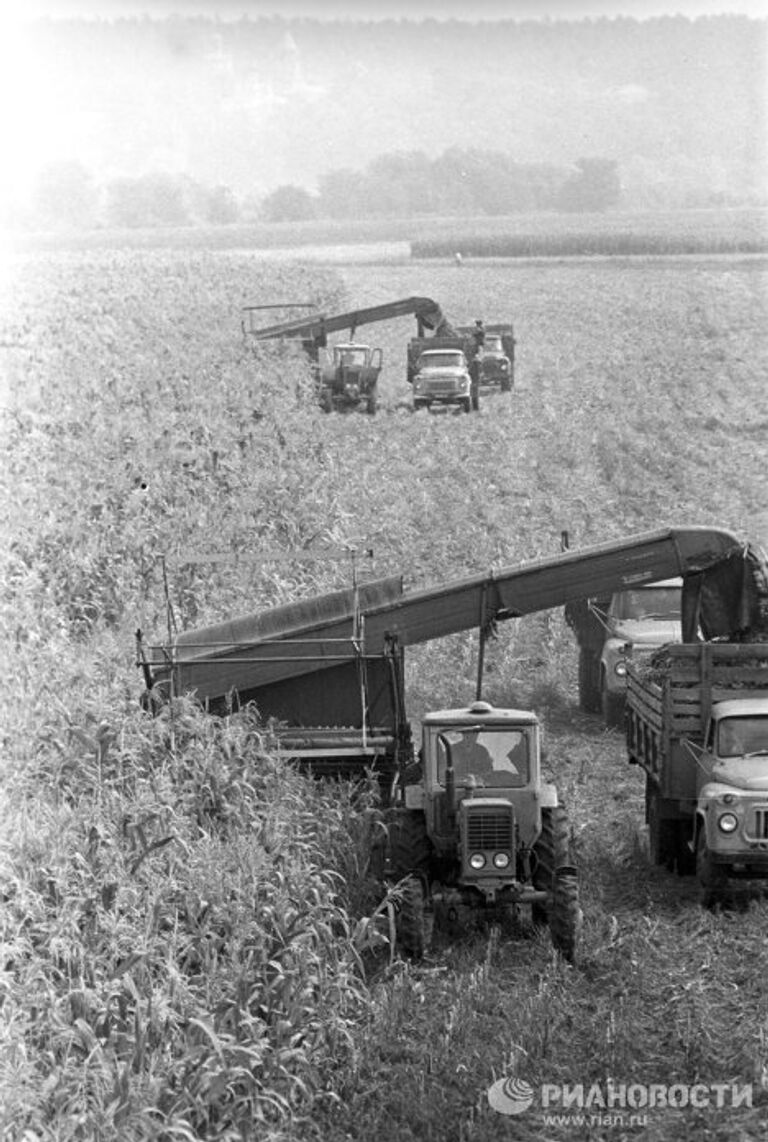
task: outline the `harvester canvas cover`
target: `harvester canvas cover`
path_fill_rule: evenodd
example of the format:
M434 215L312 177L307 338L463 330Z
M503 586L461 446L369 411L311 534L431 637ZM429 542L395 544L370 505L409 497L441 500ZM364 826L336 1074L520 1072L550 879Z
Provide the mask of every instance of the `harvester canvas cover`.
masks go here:
M219 701L235 690L242 702L252 697L273 715L300 725L355 724L343 691L354 692L353 679L365 668L371 724L376 720L376 694L383 694L391 680L384 655L395 639L399 648L475 628L487 630L492 623L637 585L682 576L690 597L684 611L691 616L683 641L694 641L699 624L704 631L717 624L724 613L736 612L745 619L745 606L732 603L744 585L751 586L746 617L757 623L767 595L765 563L732 533L720 529L692 528L662 530L501 569L493 573L404 594L399 577L364 584L357 591L338 592L178 636L173 647L155 650L155 678L161 681L173 674L175 692L194 691L202 701ZM289 680L324 673L328 676L302 687L301 709L297 711L298 687ZM388 724L391 701L380 698ZM727 565L731 572L724 577L711 571Z

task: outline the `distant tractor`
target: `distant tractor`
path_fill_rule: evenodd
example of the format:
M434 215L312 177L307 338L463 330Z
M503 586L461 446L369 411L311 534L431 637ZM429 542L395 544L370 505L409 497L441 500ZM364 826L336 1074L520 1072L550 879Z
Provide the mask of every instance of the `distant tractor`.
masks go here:
M326 412L360 409L371 415L377 412L377 385L382 366L382 352L380 348L372 348L366 345L350 341L337 344L320 352L320 361L317 368L320 407Z

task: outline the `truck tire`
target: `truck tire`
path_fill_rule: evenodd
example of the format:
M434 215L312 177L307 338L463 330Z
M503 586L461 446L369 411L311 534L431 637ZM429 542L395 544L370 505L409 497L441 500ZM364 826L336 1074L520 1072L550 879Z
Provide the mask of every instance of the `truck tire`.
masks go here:
M581 914L579 905L577 877L571 863L568 816L563 806L542 809L542 826L541 833L533 848L534 865L532 875L533 887L549 893L548 905L533 904L532 909L533 919L536 924L548 924L553 945L570 963L574 960L576 943Z
M430 864L432 852L423 812L397 809L389 812L385 818L388 834L389 861L393 876L399 880L413 872L427 874Z
M664 865L670 872L674 869L677 857L677 821L662 817L661 808L661 797L649 778L646 785L646 815L648 826L650 860L655 865Z
M480 402L479 393L479 381L473 380L470 388L471 400L471 409L476 412L479 411Z
M691 827L689 821L679 820L676 823L675 841L676 857L676 870L679 877L695 875L696 867L696 854L690 849Z
M595 713L601 712L601 699L599 682L600 674L599 658L595 651L586 647L582 646L579 653L578 683L580 707L586 712Z
M428 901L423 881L419 876L410 876L397 887L399 899L396 908L395 923L396 949L416 960L420 960L428 950L431 942L434 923L434 914Z
M727 874L722 866L715 864L710 851L707 846L706 831L702 825L699 830L696 849L696 874L699 885L700 902L703 907L709 909L721 902L727 888Z
M464 413L470 413L472 410L472 405L471 398L467 398L462 401L461 408Z
M624 726L625 697L623 693L618 694L607 689L604 678L601 687L601 705L603 716L606 726L613 728L620 728Z

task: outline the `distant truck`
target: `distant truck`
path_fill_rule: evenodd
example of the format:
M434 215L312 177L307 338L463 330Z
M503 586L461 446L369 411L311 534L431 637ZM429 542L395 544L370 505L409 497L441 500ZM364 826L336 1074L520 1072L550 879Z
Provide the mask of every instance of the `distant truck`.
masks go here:
M508 324L490 324L484 326L485 334L482 350L476 355L477 367L477 379L481 388L497 388L502 392L511 392L514 383L515 349L516 343L512 326ZM467 326L460 326L458 332L471 339L474 330Z
M412 387L419 371L421 359L425 352L450 351L463 353L472 386L470 409L479 409L480 392L496 389L505 392L511 391L514 383L515 341L512 324L495 323L485 326L483 347L478 350L473 326L464 326L440 330L435 336L427 337L420 335L410 340L407 349L407 381ZM463 396L454 384L454 403L465 405ZM424 397L420 394L418 407L423 407ZM414 389L414 403L417 398Z
M768 879L768 643L707 643L666 646L646 663L629 663L627 677L627 748L630 763L639 765L646 771L646 816L651 860L683 874L696 871L703 905L709 907L723 898L731 879Z
M566 608L566 619L576 634L579 645L579 698L581 707L586 711L602 713L606 724L614 727L623 725L625 707L627 670L630 661L649 654L667 643L680 643L682 634L681 621L681 601L682 579L676 578L655 583L636 585L603 597L579 601Z
M351 341L335 343L331 348L319 350L316 374L318 383L320 408L325 412L338 411L361 410L370 415L375 414L378 406L377 391L378 380L382 367L382 349Z
M414 409L429 408L433 405L457 405L468 413L479 409L479 385L471 377L467 360L462 350L453 348L430 349L422 351L416 361L412 382Z

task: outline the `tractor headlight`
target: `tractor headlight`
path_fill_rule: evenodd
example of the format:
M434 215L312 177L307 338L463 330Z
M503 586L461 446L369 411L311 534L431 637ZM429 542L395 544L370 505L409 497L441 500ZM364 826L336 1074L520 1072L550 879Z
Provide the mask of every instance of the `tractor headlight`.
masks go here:
M493 864L498 869L506 869L510 863L510 857L508 853L504 852L499 852L493 855Z
M734 832L738 826L738 820L735 814L727 812L729 813L723 813L718 819L718 827L723 833L730 834Z
M486 856L482 853L474 853L470 855L469 862L471 869L478 871L483 869L486 864Z

